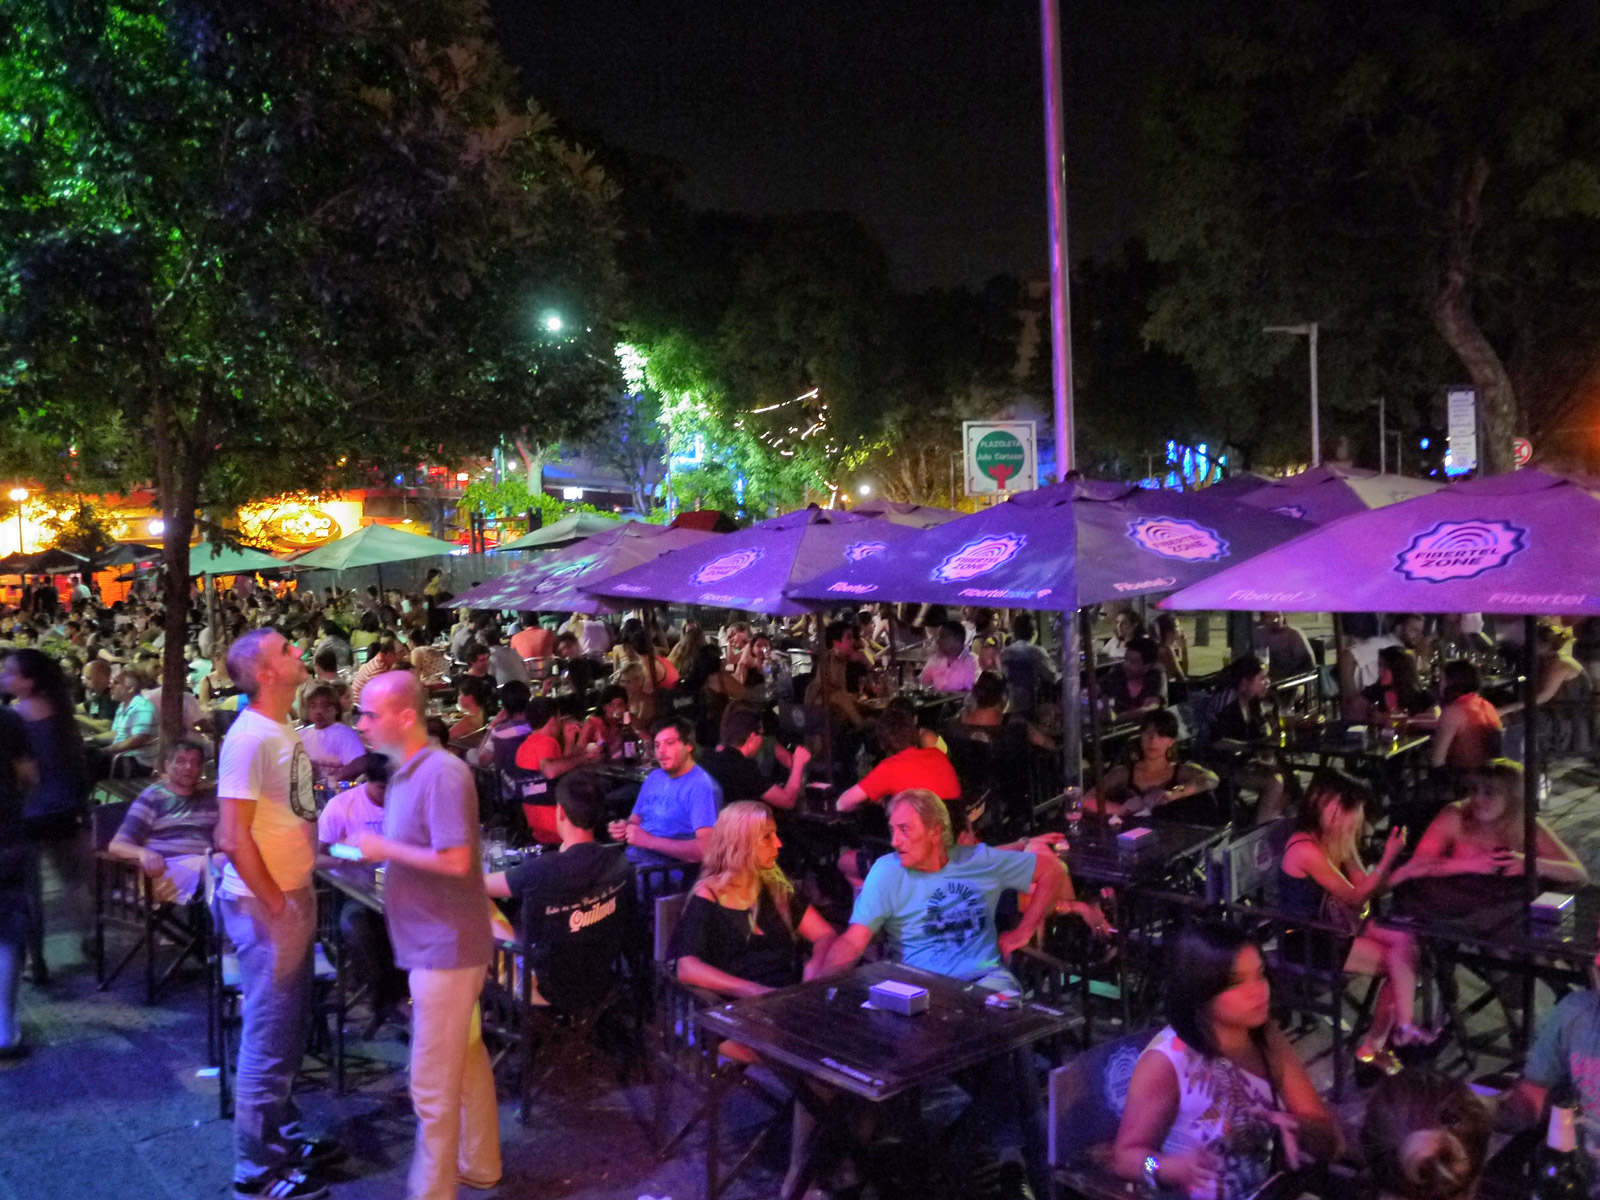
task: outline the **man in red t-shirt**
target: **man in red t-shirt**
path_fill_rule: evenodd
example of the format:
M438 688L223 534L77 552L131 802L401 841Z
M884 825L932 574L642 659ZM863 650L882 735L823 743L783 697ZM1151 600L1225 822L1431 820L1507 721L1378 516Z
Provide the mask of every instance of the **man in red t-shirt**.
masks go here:
M584 752L567 754L561 740L562 724L555 702L548 697L533 697L528 703L526 714L531 731L519 745L515 758L516 766L524 770L539 771L551 780L588 762L592 756ZM597 749L594 757L599 758Z
M948 802L961 799L960 784L949 758L939 749L920 747L915 715L910 710L891 707L880 718L876 730L878 744L888 755L857 784L846 790L838 799L837 808L842 813L868 803L881 803L887 798L907 789L927 789Z
M561 739L562 721L554 700L544 697L534 697L528 703L526 714L531 731L516 749L515 764L520 769L540 772L548 782L599 758L599 746L593 743L588 749L593 753L579 752L567 755ZM555 821L554 791L545 784L525 788L522 793L523 811L535 840L545 844L556 844L560 840Z
M554 653L555 634L539 625L536 613L524 612L521 616L521 628L510 639L509 643L513 651L523 659L551 657Z

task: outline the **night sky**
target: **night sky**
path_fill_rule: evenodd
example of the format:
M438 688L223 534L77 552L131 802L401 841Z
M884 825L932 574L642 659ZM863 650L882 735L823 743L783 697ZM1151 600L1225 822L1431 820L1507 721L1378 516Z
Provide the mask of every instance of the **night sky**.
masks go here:
M684 173L680 196L694 206L757 214L842 209L860 217L884 244L899 286L976 284L997 273L1036 274L1045 271L1046 215L1038 4L1028 0L492 0L507 56L520 68L529 93L555 113L570 133L673 159ZM1137 157L1137 113L1151 71L1182 51L1178 17L1196 7L1173 0L1062 0L1068 47L1066 91L1072 257L1109 254L1138 229L1146 185Z

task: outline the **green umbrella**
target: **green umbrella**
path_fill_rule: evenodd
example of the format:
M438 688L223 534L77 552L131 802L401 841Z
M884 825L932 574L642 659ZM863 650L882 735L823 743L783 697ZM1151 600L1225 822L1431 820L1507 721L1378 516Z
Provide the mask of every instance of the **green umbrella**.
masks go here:
M495 548L500 551L544 549L569 545L595 534L616 528L620 522L616 518L590 513L575 513L532 531L512 541L503 543Z
M285 569L289 564L263 552L245 547L234 548L203 543L190 550L190 575L218 576L223 575L252 574L258 571Z
M385 525L373 524L362 528L355 533L312 550L294 560L294 567L308 569L343 570L451 554L459 550L455 544L430 537L408 533Z

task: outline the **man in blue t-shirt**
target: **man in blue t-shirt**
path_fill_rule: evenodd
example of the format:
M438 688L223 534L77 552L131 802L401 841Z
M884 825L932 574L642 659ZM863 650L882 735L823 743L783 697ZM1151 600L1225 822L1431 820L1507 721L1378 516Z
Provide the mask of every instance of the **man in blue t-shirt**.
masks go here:
M694 762L693 727L684 717L670 717L658 724L653 741L658 768L646 778L629 819L610 823L611 838L628 844L628 857L637 864L672 862L700 862L722 802L721 789L711 776Z
M878 859L869 872L854 908L848 930L830 947L822 974L853 967L873 939L882 931L892 957L911 966L1001 990L1020 991L1020 986L1004 964L1012 952L1027 942L1058 900L1072 898L1066 870L1053 855L1002 851L984 845L956 846L946 805L933 792L914 788L891 797L888 808L894 853ZM1001 935L995 931L995 909L1002 892L1010 888L1022 893L1030 888L1034 891L1019 926Z

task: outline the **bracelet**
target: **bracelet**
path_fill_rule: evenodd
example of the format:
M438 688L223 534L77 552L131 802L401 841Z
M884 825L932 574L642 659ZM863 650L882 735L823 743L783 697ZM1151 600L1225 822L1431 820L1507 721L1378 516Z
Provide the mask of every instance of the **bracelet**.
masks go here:
M1158 1176L1160 1168L1160 1159L1154 1154L1144 1157L1142 1169L1144 1180L1151 1191L1158 1191L1160 1187Z

